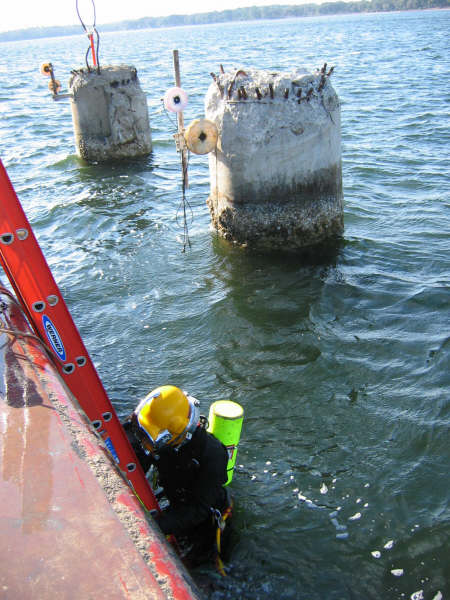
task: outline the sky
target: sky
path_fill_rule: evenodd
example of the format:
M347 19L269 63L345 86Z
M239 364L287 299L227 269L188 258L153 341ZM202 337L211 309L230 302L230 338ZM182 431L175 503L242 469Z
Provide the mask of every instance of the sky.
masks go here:
M151 0L94 0L95 4L97 29L101 30L101 24L150 16L165 16L175 14L189 14L236 8L248 6L258 6L279 4L284 5L291 4L320 3L320 0L224 0L214 5L210 0L173 0L166 2ZM76 8L76 0L10 0L4 8L0 24L0 31L4 31L49 25L72 25L79 24ZM85 24L92 23L92 0L77 0L80 14Z

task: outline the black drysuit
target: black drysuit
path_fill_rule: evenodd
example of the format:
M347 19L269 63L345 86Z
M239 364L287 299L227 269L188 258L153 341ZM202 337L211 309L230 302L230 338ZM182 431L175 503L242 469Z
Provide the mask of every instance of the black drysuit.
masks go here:
M155 517L163 533L178 536L197 536L203 531L206 536L215 529L212 517L212 509L218 509L221 513L227 508L227 495L224 487L227 477L228 452L225 446L201 426L197 427L191 439L178 449L167 447L160 451L158 455L146 454L132 431L131 423L128 421L123 425L145 473L153 463L157 469L160 483L170 504L169 508Z

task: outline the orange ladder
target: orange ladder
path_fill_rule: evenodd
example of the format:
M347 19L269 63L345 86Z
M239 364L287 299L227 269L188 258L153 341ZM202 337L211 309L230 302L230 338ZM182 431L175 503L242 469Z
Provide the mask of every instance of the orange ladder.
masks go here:
M111 454L138 497L147 510L160 509L157 501L105 390L41 250L4 167L0 159L0 262L35 332L50 350L55 363L62 377L108 448Z

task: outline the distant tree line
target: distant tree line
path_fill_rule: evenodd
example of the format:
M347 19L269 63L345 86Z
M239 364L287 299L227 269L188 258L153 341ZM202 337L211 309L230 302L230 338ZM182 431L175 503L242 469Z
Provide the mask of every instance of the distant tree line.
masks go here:
M136 20L130 20L98 26L99 32L181 26L267 19L281 19L285 18L332 15L354 13L395 11L440 8L450 8L450 0L369 0L347 1L338 0L319 4L257 6L189 15L174 15L163 17L146 17ZM80 26L55 26L24 29L0 33L0 41L8 41L60 36L75 35L80 32Z

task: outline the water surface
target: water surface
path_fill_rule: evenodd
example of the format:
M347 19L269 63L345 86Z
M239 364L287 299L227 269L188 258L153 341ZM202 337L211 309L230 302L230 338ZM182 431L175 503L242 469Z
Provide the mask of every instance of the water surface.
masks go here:
M234 482L236 537L227 579L220 579L211 567L196 574L211 583L210 598L339 600L449 598L449 510L448 504L450 319L449 314L449 11L421 11L406 13L370 14L177 28L101 35L101 63L135 65L148 101L154 145L151 158L115 166L86 166L75 157L69 103L51 101L38 65L51 59L64 86L72 69L82 65L88 42L82 36L2 44L0 70L0 154L118 414L124 416L149 389L165 383L175 383L198 397L206 414L212 401L228 397L244 405L245 421ZM172 138L174 124L160 107L163 94L173 84L172 49L180 50L182 83L191 97L185 121L203 116L203 98L211 81L209 73L224 68L313 69L326 63L336 66L332 81L341 99L345 229L342 246L314 259L246 254L222 241L211 231L206 201L209 189L207 158L190 157L189 222L191 249L181 252L181 169Z

